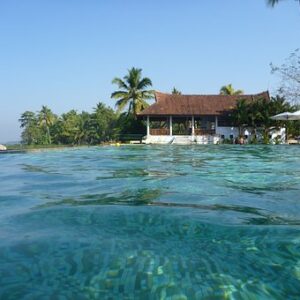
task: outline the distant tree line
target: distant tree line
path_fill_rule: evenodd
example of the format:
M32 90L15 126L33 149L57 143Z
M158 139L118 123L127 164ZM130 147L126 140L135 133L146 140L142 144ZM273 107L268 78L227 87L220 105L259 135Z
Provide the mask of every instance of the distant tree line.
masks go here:
M132 113L123 113L119 114L111 108L100 102L99 102L90 114L84 111L80 113L74 110L72 110L59 116L53 112L50 108L43 106L41 110L37 112L27 111L22 114L19 120L23 129L22 136L22 143L29 145L51 145L49 144L79 145L88 144L93 145L114 140L118 140L119 136L123 134L135 133L140 134L145 132L145 126L142 121L136 119Z
M152 85L151 81L148 77L142 78L142 69L132 68L123 79L115 78L112 83L118 85L118 90L111 94L111 98L116 99L116 111L100 102L97 104L92 113L84 112L79 113L75 110L72 110L59 116L46 106L42 106L41 110L37 112L27 111L22 114L19 120L23 129L22 136L22 143L29 145L71 144L76 145L88 144L92 145L119 139L121 135L138 134L145 134L145 123L137 118L137 113L148 106L147 100L151 99L154 95L153 91L146 89ZM127 112L121 112L127 109Z

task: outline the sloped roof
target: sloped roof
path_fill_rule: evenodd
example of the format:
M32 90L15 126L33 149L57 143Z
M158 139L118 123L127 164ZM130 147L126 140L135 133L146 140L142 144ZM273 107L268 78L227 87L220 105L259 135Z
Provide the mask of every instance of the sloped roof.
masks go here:
M256 99L265 98L263 99L270 100L269 92L266 91L261 93L253 95L180 95L168 94L159 92L155 92L155 98L156 102L150 106L139 113L140 116L153 115L159 116L164 115L171 115L175 116L182 115L221 115L235 108L237 101L243 99L250 102Z

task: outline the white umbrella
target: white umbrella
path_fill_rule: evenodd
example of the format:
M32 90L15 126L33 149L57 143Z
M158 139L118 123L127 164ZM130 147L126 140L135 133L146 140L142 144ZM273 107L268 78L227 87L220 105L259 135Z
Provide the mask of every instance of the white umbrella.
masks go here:
M276 120L300 120L300 110L293 113L287 112L285 112L281 113L271 117L271 119ZM286 141L288 140L288 136L287 129L286 127Z
M284 112L271 117L271 119L276 120L300 120L300 110L293 113L289 112Z

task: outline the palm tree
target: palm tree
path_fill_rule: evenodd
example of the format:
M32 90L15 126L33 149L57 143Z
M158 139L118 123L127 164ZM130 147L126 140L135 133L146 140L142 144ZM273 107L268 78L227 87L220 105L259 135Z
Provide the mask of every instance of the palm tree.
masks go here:
M280 1L282 0L267 0L268 4L273 7ZM300 0L294 0L297 1L299 2L300 5Z
M19 121L21 123L20 127L24 129L22 133L22 141L26 143L27 144L33 144L37 139L37 119L35 113L30 111L27 111L23 113L20 118Z
M243 93L243 91L241 90L235 90L232 85L233 84L229 84L225 86L222 86L220 90L220 95L242 95Z
M267 0L269 5L271 5L273 8L275 5L276 4L280 1L278 0Z
M237 104L235 110L232 112L231 117L234 123L238 126L239 130L239 137L240 135L241 137L243 128L248 125L249 121L249 107L245 99L242 99L237 102Z
M181 95L182 94L181 91L178 90L174 87L172 91L172 94L177 95Z
M121 79L119 78L114 78L112 83L117 85L119 89L111 94L111 98L117 99L116 105L118 109L118 112L122 111L126 105L129 105L128 110L129 113L133 113L136 117L136 114L148 106L147 100L153 98L154 94L153 90L147 90L146 88L153 85L150 79L146 77L142 78L142 69L134 68L128 70L128 74Z
M46 132L47 142L47 143L51 144L51 142L50 127L54 124L55 118L55 116L50 109L46 106L42 106L42 108L38 115L39 125L44 128Z
M36 122L36 118L35 113L34 113L30 111L27 111L22 114L20 119L19 120L20 124L21 123L20 127L23 128L31 125L35 123Z
M99 140L99 142L111 139L115 130L114 126L115 128L116 115L113 109L100 102L99 102L94 109L93 118L92 117L95 129L96 127L97 136Z

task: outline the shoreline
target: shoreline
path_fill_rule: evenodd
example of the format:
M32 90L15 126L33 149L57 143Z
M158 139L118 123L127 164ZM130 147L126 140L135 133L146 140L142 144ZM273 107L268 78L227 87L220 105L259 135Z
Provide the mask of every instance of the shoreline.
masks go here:
M86 148L106 146L111 146L115 147L128 146L170 146L170 145L168 144L145 144L141 143L141 144L119 143L102 143L104 144L92 145L54 145L50 146L20 147L10 147L9 146L7 150L2 150L1 149L0 154L14 154L32 152L36 152L46 150L44 151L53 150L60 150L72 148ZM261 145L268 146L277 146L274 144L242 144L244 145L236 144L200 144L192 145L179 144L175 144L171 146L190 146L188 147L194 146L230 146L263 146ZM300 144L298 143L296 144L278 144L281 146L299 146Z

